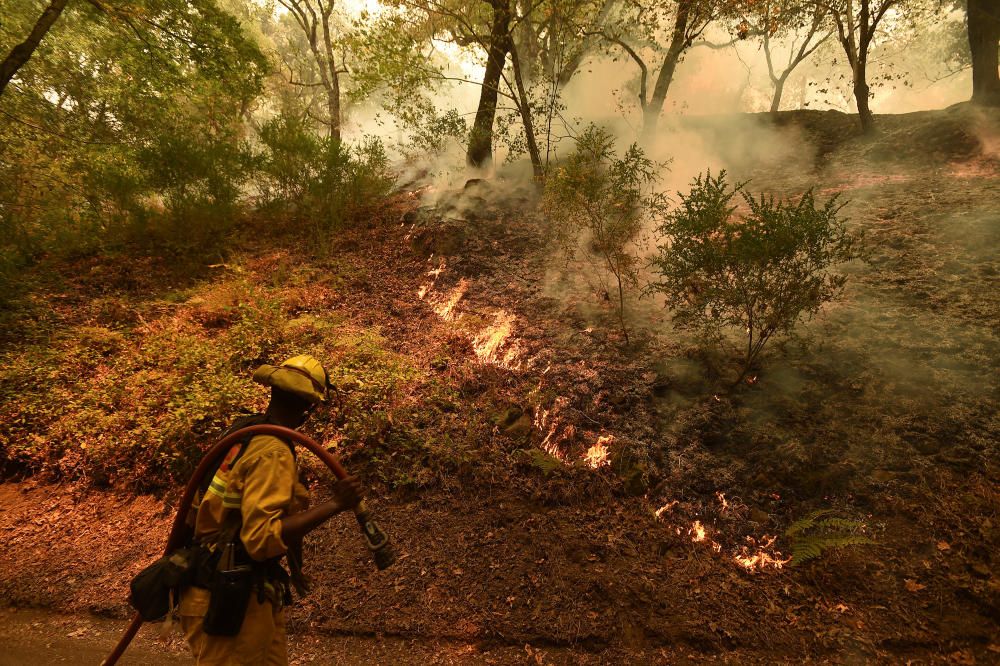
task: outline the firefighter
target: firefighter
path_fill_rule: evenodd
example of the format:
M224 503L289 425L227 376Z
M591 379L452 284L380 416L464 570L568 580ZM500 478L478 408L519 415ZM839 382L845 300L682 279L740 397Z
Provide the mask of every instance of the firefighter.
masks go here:
M332 484L332 499L309 509L307 491L298 479L295 454L290 444L271 436L257 435L229 451L193 511L195 540L204 548L193 584L182 591L178 610L182 627L198 665L287 665L287 647L283 609L290 601L290 582L303 594L308 586L301 567L301 545L303 536L336 514L357 506L363 490L354 476ZM325 401L330 384L326 370L314 357L304 355L290 358L279 366L263 365L254 372L254 380L271 388L271 399L266 413L239 420L229 431L264 422L294 429L301 426L315 407ZM290 577L279 561L286 556L292 573Z

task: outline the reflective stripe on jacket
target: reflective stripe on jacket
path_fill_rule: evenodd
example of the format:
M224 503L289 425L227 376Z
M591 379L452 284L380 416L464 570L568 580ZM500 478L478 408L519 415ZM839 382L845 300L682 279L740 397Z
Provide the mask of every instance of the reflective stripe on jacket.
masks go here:
M195 523L195 537L202 542L213 542L230 511L240 511L242 516L241 539L248 554L255 560L261 561L284 555L288 548L281 538L281 520L286 516L304 510L308 505L308 492L298 480L296 460L288 445L273 436L259 435L251 439L242 455L237 458L239 444L230 451L209 486L198 507Z

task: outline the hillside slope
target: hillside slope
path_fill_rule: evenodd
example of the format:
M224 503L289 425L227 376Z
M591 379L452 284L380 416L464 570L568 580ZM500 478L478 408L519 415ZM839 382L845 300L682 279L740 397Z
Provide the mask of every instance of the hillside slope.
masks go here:
M837 114L783 113L776 126L765 118L690 121L705 150L694 162L754 176L753 188L794 196L810 186L851 200L845 212L867 235L872 257L851 267L847 298L801 329L804 341L773 348L750 386L726 389L729 356L675 330L654 303L635 306L635 342L624 346L599 287L563 278L544 241L544 222L530 211L531 193L499 180L401 192L367 226L338 235L326 256L304 254L295 236L260 222L200 277L174 276L164 261L85 258L62 270L59 281L42 276L4 335L3 450L7 471L37 480L1 486L0 600L125 617L125 581L157 553L174 507L171 485L185 478L192 458L239 406L260 406L265 396L247 380L252 365L306 349L328 360L348 394L307 428L333 446L373 484L373 502L402 555L394 569L378 574L368 561L350 520L338 520L309 539L307 558L318 588L292 611L293 631L445 639L494 645L571 646L580 652L554 659L614 659L641 653L649 662L729 656L741 663L920 658L990 662L1000 648L998 381L1000 179L993 121L964 108L880 119L886 131L875 139L858 138ZM838 550L801 567L782 566L792 544L781 534L792 522L821 508L858 520L876 546ZM733 121L761 147L792 137L809 166L770 151L768 159L729 140ZM672 178L686 181L685 165L678 159Z

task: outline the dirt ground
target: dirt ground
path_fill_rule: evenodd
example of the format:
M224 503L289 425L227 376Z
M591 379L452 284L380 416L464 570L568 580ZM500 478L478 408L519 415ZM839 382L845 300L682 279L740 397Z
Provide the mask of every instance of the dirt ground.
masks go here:
M516 647L431 639L407 639L382 636L336 635L294 635L289 648L289 662L294 666L305 664L359 666L375 664L399 664L404 666L465 664L486 665L521 663L548 664L594 664L609 663L621 659L641 659L646 663L668 660L672 663L700 663L706 657L690 653L671 653L667 651L593 654L562 648L522 646ZM0 654L0 666L20 666L31 663L58 664L100 664L123 630L123 622L88 615L67 615L31 609L2 609L0 613L0 638L5 648ZM119 663L123 665L169 666L191 662L186 645L176 631L163 637L159 625L143 627Z
M544 247L544 222L524 213L529 196L497 183L427 187L397 196L382 225L344 235L338 257L356 276L310 313L380 330L387 345L421 369L429 382L398 397L378 440L405 442L402 432L426 442L413 449L361 441L340 448L348 465L373 479L373 505L396 543L400 561L386 573L374 571L350 520L336 520L311 537L306 558L319 585L289 615L298 658L338 653L339 663L995 663L1000 660L1000 454L998 321L1000 317L1000 160L995 122L961 109L884 118L881 139L858 138L842 114L783 114L779 128L761 119L745 119L754 148L712 143L713 120L694 122L714 161L760 189L793 196L810 187L851 200L844 212L868 238L869 261L845 267L850 277L845 298L802 327L799 338L773 347L747 386L727 388L732 358L677 330L652 302L633 306L633 342L625 346L598 285L564 280ZM173 512L173 493L139 496L32 480L0 485L0 599L8 605L54 609L75 615L14 622L11 644L27 650L67 633L87 628L78 645L113 644L109 625L86 614L124 619L126 580L159 553ZM836 549L801 567L787 566L790 523L824 508L855 521L873 546ZM235 260L244 276L264 283L276 267L302 260L290 248L254 248ZM803 150L763 159L759 147L792 143ZM600 443L611 464L591 470L585 459Z

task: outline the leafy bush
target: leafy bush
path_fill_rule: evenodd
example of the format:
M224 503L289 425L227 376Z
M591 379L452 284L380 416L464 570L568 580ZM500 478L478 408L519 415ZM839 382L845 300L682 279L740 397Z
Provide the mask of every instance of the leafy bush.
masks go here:
M25 468L60 478L85 479L100 486L123 482L141 489L153 487L189 471L198 443L197 433L216 429L241 406L252 404L256 390L233 370L224 348L200 335L197 327L184 325L162 329L144 337L141 355L126 347L117 352L107 353L110 336L102 344L82 346L70 335L50 349L32 348L17 358L6 357L0 405L11 426L0 438L0 461L14 468ZM47 390L41 391L32 382L32 372L42 371L48 378Z
M346 222L356 221L373 210L383 197L387 195L395 180L389 169L389 160L382 143L376 136L366 136L357 146L350 147L338 142L328 140L314 197L321 215L320 220L325 229L334 228Z
M726 326L744 331L747 337L739 381L748 373L767 342L775 335L789 333L799 320L812 315L841 294L846 278L831 271L832 266L859 257L859 238L849 232L839 214L842 207L835 197L818 207L811 189L795 201L778 201L771 197L753 198L741 184L729 187L724 170L715 177L710 173L697 177L689 194L680 194L680 206L669 214L658 229L663 241L653 265L661 277L648 288L664 294L680 327L703 328L719 334ZM738 193L749 211L737 217L733 200Z
M282 114L264 123L258 132L258 136L265 149L264 157L259 174L258 186L264 203L289 204L302 201L316 176L316 165L322 150L322 139L309 128L304 118L291 114Z
M465 118L454 109L449 109L440 115L432 108L420 113L411 114L404 126L410 129L410 137L404 149L409 157L424 160L429 155L439 155L443 153L450 143L462 141L467 137L469 129Z
M607 130L591 125L576 139L576 151L550 175L546 182L542 207L549 220L554 238L566 255L572 259L581 250L588 259L597 261L601 269L612 276L617 297L617 316L627 343L629 338L626 323L626 289L638 287L639 265L636 247L647 224L663 216L667 209L667 199L652 189L659 180L658 165L651 161L637 144L632 144L620 158L615 153L615 140Z
M258 134L264 149L259 161L258 184L264 205L288 211L298 218L309 219L313 232L320 236L347 223L357 220L370 211L391 189L394 179L390 171L388 158L380 139L368 137L353 147L331 138L317 136L304 121L283 114L265 123Z
M158 134L136 155L136 168L141 172L144 189L139 198L132 201L130 237L135 240L163 249L185 253L212 249L237 220L237 203L251 171L252 154L242 137L241 121L237 116L222 120L207 128L195 126L195 116L188 118L178 118L169 131Z
M793 523L785 532L785 536L790 539L792 546L792 557L790 563L793 567L821 556L828 551L851 546L874 545L874 541L860 533L864 526L862 522L835 516L833 509L824 509L813 512Z

